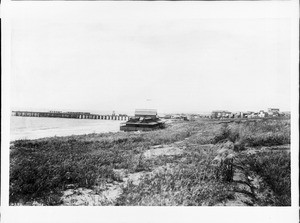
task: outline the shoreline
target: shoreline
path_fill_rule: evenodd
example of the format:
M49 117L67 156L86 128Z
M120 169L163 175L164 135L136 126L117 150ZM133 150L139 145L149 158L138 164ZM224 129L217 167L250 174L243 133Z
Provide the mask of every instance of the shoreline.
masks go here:
M119 127L122 121L114 120L102 120L80 119L70 119L52 118L30 117L14 117L11 122L10 142L17 140L21 140L27 138L27 140L32 140L41 138L56 137L54 136L61 137L66 136L87 134L96 133L111 132L115 132L119 131Z

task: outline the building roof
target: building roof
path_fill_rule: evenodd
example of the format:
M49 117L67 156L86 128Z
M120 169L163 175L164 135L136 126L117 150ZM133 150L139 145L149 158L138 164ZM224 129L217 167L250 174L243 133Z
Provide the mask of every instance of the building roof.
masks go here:
M136 109L135 112L136 117L137 115L142 116L156 116L157 114L157 110L155 109Z
M135 122L126 122L126 125L141 125L142 127L142 125L146 126L150 126L157 125L161 124L161 122L151 122L147 123Z

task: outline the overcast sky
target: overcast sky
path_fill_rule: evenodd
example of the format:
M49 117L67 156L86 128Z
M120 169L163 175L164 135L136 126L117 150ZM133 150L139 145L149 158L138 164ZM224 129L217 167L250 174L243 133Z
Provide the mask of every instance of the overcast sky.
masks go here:
M256 111L270 107L277 107L284 111L290 110L290 22L285 19L179 19L164 19L157 21L146 19L137 21L131 20L121 20L57 22L30 20L15 20L12 25L12 53L11 104L13 109L49 109L91 111L109 110L124 111L132 111L137 108L156 108L160 112L185 112L208 111L220 109L233 111L246 110Z

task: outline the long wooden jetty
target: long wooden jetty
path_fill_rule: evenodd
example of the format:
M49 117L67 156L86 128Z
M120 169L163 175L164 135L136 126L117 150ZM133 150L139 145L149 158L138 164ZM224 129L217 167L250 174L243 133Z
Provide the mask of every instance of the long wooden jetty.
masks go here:
M42 112L22 111L12 111L12 116L16 116L33 117L43 117L62 118L81 119L91 119L110 120L122 120L127 121L129 118L129 116L121 114L103 115L96 114L92 114L87 112L64 112L56 111Z

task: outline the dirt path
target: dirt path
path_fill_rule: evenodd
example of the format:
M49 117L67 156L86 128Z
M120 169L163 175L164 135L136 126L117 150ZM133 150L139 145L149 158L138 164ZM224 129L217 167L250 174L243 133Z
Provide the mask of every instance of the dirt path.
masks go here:
M246 171L242 168L237 166L234 169L233 181L234 189L233 191L234 199L226 201L222 203L216 204L216 206L255 206L259 205L258 202L259 199L266 196L270 199L275 199L275 196L272 190L265 184L263 179L257 174L252 171ZM255 148L249 148L241 153L243 154L252 155L262 152L271 151L283 151L290 152L290 145L281 145L279 146L263 147L259 149Z

